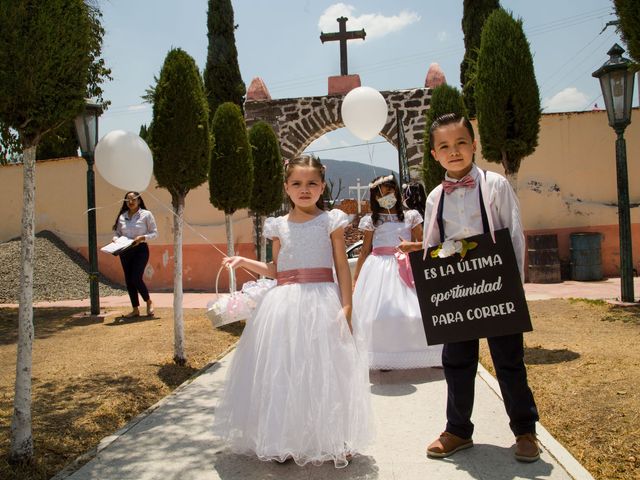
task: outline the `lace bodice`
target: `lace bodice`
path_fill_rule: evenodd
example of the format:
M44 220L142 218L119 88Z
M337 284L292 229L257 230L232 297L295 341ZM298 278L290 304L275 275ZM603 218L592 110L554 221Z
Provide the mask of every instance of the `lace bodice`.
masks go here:
M411 230L422 222L422 216L415 210L408 210L404 212L404 222L398 221L396 214L381 214L380 217L384 222L374 227L370 214L362 217L358 228L362 230L374 232L372 244L373 248L382 247L397 246L400 242L400 237L410 242L411 238Z
M335 209L328 212L324 212L307 222L297 223L289 221L284 217L270 217L265 220L264 229L264 237L272 239L277 237L280 241L280 249L277 262L278 271L306 268L333 268L333 253L330 235L336 229L348 225L348 216L340 210Z

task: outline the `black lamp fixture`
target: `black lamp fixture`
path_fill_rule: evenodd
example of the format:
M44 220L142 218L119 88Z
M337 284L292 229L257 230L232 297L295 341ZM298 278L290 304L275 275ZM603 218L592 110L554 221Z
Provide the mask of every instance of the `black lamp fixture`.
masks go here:
M633 71L629 68L632 62L628 59L623 57L624 50L616 43L608 52L610 59L591 75L599 79L605 103L609 124L616 133L616 158L620 251L621 301L626 302L634 302L634 291L631 228L629 198L626 151L626 143L623 135L625 129L631 121L632 100L635 76Z
M82 156L87 161L87 196L88 218L88 251L90 267L89 277L90 285L90 292L91 314L97 316L100 312L98 278L96 227L95 196L95 176L93 168L95 148L98 142L98 119L102 112L102 107L96 103L87 102L84 110L76 117L75 122L76 131L80 145Z

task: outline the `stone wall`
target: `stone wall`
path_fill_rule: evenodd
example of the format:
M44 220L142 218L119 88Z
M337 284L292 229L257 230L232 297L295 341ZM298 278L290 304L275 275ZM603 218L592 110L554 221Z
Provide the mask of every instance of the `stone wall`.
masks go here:
M248 100L245 104L245 117L248 128L261 119L272 126L280 142L282 152L284 159L291 159L301 154L308 145L325 134L344 127L340 114L340 108L344 95L329 95L329 96L268 100ZM410 166L422 163L425 116L430 104L431 90L426 87L408 90L388 91L381 92L388 105L388 119L380 134L384 138L397 148L398 144L396 120L396 108L402 112L407 149L407 158Z

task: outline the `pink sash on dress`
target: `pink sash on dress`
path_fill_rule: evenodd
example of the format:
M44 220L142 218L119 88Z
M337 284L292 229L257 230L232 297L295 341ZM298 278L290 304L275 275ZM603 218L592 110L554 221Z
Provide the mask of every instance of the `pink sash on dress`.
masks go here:
M395 256L398 264L399 274L404 283L410 288L414 288L415 284L412 273L409 256L402 252L398 251L396 247L377 247L372 249L371 255L381 256L390 255Z
M278 285L284 285L298 283L307 283L334 282L333 269L331 268L305 268L303 269L293 269L277 272L276 279Z

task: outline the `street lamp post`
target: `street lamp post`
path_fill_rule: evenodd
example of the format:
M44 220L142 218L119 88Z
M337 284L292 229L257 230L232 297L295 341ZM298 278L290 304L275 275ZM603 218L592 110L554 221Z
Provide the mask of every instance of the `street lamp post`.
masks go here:
M610 59L591 75L599 79L605 103L609 124L616 131L616 158L620 251L621 297L622 302L634 302L634 292L632 250L631 229L628 183L626 153L626 143L623 135L625 129L631 121L632 98L634 86L634 72L629 69L630 60L622 57L624 50L616 43L608 52Z
M90 295L91 315L98 315L100 311L98 277L96 227L95 198L95 190L94 157L95 148L98 141L98 118L102 112L101 106L93 103L87 103L84 111L77 116L75 120L76 131L80 145L82 156L87 161L87 195L88 217L88 251L90 267L89 279L90 283Z

